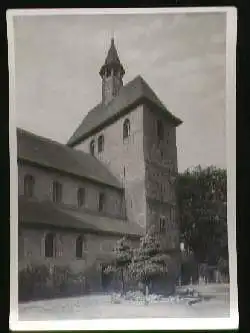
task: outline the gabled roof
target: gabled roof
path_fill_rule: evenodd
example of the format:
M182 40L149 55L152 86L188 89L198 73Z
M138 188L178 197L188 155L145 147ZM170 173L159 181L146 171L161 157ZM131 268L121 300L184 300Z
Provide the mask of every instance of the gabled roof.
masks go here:
M130 222L129 221L85 212L70 208L66 208L48 201L40 201L42 202L28 200L23 197L19 197L19 206L18 210L19 218L19 223L28 225L35 228L41 226L47 227L52 226L52 227L72 229L88 232L103 233L122 235L139 236L143 235L143 229L138 224Z
M54 169L63 172L65 172L71 175L81 177L106 185L121 189L122 185L119 181L101 162L91 155L87 153L71 148L67 146L43 137L34 134L19 128L17 130L17 156L19 160L34 163L40 166Z
M151 103L160 111L176 126L182 123L182 121L169 112L167 109L157 96L141 76L137 76L137 77L121 88L119 94L106 105L102 103L99 104L91 110L89 112L82 122L68 141L68 146L73 146L80 142L83 139L87 137L96 130L102 128L106 125L112 120L117 118L125 112L129 112L134 106L144 103Z

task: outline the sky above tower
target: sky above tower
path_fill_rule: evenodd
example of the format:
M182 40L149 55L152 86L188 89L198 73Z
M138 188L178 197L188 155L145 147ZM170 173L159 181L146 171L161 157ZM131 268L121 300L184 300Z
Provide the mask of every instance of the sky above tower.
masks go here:
M101 101L101 79L98 73L105 60L113 32L116 46L120 60L125 70L124 85L138 75L142 76L170 111L183 120L183 124L177 128L178 167L180 171L199 164L205 166L213 164L219 167L226 167L225 108L226 23L226 15L222 13L189 13L183 14L86 15L30 16L14 17L15 73L15 93L17 126L63 143L67 141L88 111Z

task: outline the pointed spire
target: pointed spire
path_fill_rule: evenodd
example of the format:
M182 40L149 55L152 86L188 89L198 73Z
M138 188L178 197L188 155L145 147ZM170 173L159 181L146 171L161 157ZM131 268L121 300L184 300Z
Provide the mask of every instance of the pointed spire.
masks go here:
M111 64L109 65L114 64L121 64L120 61L115 45L114 40L114 38L111 38L111 45L106 58L105 63L106 65Z
M105 69L110 68L110 69L115 68L119 69L121 73L122 77L123 76L125 72L123 67L120 61L117 50L115 45L114 38L112 35L111 42L111 43L105 62L100 71L100 75L102 76L105 70Z

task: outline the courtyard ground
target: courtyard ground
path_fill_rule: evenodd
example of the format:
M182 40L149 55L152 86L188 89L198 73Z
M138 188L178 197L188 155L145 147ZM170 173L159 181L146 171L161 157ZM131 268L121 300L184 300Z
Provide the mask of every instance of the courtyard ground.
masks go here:
M195 286L200 292L206 296L210 296L211 298L191 306L183 302L177 303L170 303L167 299L156 303L151 303L148 305L126 302L119 304L115 304L111 303L111 295L91 295L80 297L38 301L19 304L19 320L72 320L116 318L189 318L215 318L228 317L230 313L229 302L229 287L225 285L206 285L204 286Z

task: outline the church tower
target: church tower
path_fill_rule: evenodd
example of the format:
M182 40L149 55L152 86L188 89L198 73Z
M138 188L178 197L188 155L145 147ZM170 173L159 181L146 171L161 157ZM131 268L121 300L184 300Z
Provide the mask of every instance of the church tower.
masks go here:
M105 104L109 103L114 97L118 95L120 89L123 85L123 78L125 71L120 61L114 42L114 38L112 38L110 47L104 64L101 68L99 73L102 79L102 102Z
M119 59L113 38L105 61L99 73L102 79L102 101L90 111L68 141L68 145L92 154L96 158L102 162L112 174L120 180L124 191L124 201L122 207L125 213L126 220L136 223L142 227L145 233L153 224L159 233L163 249L170 254L172 265L169 264L169 279L175 281L179 273L179 253L180 255L178 212L176 194L177 161L176 128L183 122L171 113L141 76L138 76L123 86L123 78L125 71Z
M154 92L141 76L137 76L123 87L124 68L120 61L113 37L106 58L99 72L102 80L102 101L89 112L70 139L67 144L89 153L106 165L110 172L120 180L124 188L125 201L124 206L127 219L140 225L146 231L154 224L162 235L167 248L175 249L179 246L178 217L176 201L176 191L175 180L178 172L177 165L176 127L183 123L166 108Z

